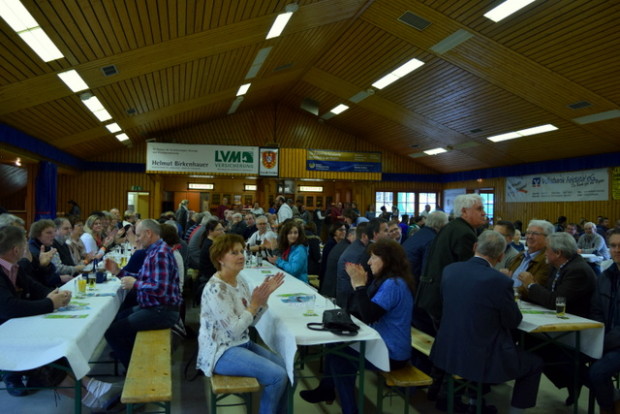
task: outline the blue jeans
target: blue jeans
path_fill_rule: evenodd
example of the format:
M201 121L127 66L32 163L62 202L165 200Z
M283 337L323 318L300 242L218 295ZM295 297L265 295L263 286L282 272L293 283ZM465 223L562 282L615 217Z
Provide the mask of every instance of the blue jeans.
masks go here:
M162 307L140 308L138 305L133 307L119 312L113 322L105 333L105 338L117 357L126 368L128 368L134 343L138 331L165 329L170 328L179 320L179 311L172 310L167 307Z
M250 341L241 345L227 349L218 360L214 368L214 373L222 375L255 377L264 388L260 400L259 414L265 414L286 413L287 407L286 389L288 384L288 379L284 361L280 356Z
M602 358L592 364L589 370L590 386L595 395L597 401L602 409L612 410L614 406L614 388L611 377L620 371L620 349L614 349L604 354Z
M336 354L328 353L325 357L325 368L327 377L325 385L330 386L332 380L339 397L342 410L344 414L353 414L358 412L357 401L355 393L355 383L359 366L359 362L344 357ZM340 351L354 357L359 358L359 352L347 347ZM365 359L365 368L374 371L379 371L379 369Z

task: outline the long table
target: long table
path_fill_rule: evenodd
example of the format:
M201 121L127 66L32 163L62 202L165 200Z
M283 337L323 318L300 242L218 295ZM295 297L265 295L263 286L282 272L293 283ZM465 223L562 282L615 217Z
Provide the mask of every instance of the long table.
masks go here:
M95 291L87 291L87 295L82 299L76 298L77 284L72 280L60 289L73 291L73 297L68 308L57 310L52 313L9 320L0 326L0 370L13 371L25 371L43 366L62 358L66 358L74 375L79 380L90 371L89 360L115 316L121 304L124 292L120 290L120 281L115 277L104 283L97 284Z
M334 305L322 296L311 286L284 272L285 276L284 284L273 293L268 302L269 309L256 324L256 328L264 342L274 351L280 354L285 362L289 379L294 389L296 384L295 369L295 363L299 346L306 346L349 342L353 341L352 347L359 351L361 356L360 366L363 367L363 357L383 371L389 371L389 359L387 347L378 332L357 319L353 318L360 327L358 334L352 337L339 336L327 331L312 331L305 326L309 322L321 322L323 310L332 309ZM248 283L251 289L260 284L267 276L272 275L281 270L268 263L263 262L262 267L251 266L244 269L239 275ZM295 293L316 295L315 316L304 316L306 309L303 303L290 303L283 301L286 297L280 295L290 295ZM364 369L360 369L360 387L358 408L363 412L363 396Z
M575 391L574 414L578 414L578 391L577 393L579 374L579 354L583 353L595 359L601 358L603 352L604 332L604 324L592 320L567 313L563 318L557 318L555 311L522 300L519 304L523 317L518 329L526 333L542 335L551 342L557 342L575 350L575 358L574 387Z

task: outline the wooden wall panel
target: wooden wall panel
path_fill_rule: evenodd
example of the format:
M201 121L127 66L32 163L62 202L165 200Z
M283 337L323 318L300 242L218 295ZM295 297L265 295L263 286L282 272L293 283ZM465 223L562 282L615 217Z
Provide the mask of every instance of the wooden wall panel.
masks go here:
M69 176L60 174L58 181L57 208L59 216L68 210L68 200L73 199L81 206L82 218L86 219L90 212L98 210L108 210L112 208L118 208L122 212L127 209L127 192L131 190L132 186L141 186L144 192L149 192L151 197L150 217L158 217L160 213L160 203L161 197L158 176L139 173L109 172L102 172L88 171Z

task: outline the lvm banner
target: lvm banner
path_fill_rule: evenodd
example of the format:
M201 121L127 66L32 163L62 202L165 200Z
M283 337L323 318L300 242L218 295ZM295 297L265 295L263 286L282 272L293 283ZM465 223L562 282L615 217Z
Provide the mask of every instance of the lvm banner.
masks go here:
M509 177L506 178L506 202L561 202L584 201L604 201L609 199L609 174L607 169L595 169L570 172L537 174L533 175Z
M151 173L221 173L244 174L257 174L259 165L258 147L229 146L213 145L201 145L151 142L147 144L147 157L146 172Z

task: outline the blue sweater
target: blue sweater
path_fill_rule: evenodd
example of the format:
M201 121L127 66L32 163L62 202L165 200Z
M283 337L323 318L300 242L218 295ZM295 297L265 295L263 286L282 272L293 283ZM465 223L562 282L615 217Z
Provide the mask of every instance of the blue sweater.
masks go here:
M276 261L276 265L281 269L299 279L307 283L308 283L308 275L307 271L308 265L308 251L306 246L298 244L291 246L287 261L280 258Z

